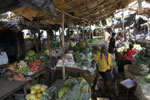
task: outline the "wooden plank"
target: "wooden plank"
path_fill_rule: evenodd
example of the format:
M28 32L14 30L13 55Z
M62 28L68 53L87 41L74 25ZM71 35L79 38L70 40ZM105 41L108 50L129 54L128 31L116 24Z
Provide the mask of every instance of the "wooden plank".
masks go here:
M27 81L10 81L7 79L0 79L0 100L2 100L10 96L14 93L21 89L22 88L29 82Z
M41 70L36 72L32 75L30 77L34 78L34 79L38 77L46 72L47 68L45 68L41 69Z

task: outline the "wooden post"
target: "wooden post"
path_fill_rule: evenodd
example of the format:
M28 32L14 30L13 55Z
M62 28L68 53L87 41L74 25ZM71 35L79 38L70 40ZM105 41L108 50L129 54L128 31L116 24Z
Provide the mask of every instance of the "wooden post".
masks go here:
M147 34L148 38L150 36L149 32L150 32L149 22L147 23L148 35Z
M123 39L125 39L125 29L124 16L124 9L122 13L123 23L122 30L123 34L122 32L123 36Z
M142 12L142 0L137 0L138 4L138 14L141 14Z
M83 26L83 30L82 37L84 41L85 39L85 29L84 31L85 27L85 23Z
M38 45L38 41L34 32L34 39L36 47L36 51L39 53Z
M89 39L91 39L92 32L91 27L91 23L90 26L90 30Z
M49 55L50 57L50 50L51 52L50 43L51 45L50 36L48 32L47 32L48 45Z
M64 58L64 52L65 52L64 48L65 50L64 45L64 24L65 16L63 12L62 17L62 35L61 33L62 41L62 48L63 60L63 67L62 65L63 69L62 71L63 75L63 80L65 80L65 71Z

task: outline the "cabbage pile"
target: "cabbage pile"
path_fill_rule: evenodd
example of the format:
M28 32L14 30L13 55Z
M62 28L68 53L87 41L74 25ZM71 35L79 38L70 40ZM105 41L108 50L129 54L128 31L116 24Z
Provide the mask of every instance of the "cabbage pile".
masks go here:
M90 88L90 87L86 80L80 77L78 78L69 78L69 79L65 81L64 86L58 90L58 95L56 100L89 100L91 97L91 93L89 92Z
M78 52L86 54L90 52L91 52L91 50L86 41L82 41L82 42L77 43L75 47L74 48L74 52Z
M98 39L91 39L90 38L89 43L96 43L101 41Z

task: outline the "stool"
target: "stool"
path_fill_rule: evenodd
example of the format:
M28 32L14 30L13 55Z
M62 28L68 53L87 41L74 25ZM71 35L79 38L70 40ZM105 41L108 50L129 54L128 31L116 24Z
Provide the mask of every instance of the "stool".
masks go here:
M136 87L136 83L132 80L131 79L127 79L123 81L122 80L119 84L120 88L120 90L124 89L126 91L127 95L127 100L129 99L129 92L135 88ZM119 94L120 96L120 93ZM119 97L118 96L118 98L119 98Z

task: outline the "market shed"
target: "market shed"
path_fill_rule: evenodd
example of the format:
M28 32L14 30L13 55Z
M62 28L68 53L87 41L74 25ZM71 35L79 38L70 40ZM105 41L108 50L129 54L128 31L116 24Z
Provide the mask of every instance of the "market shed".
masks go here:
M101 20L106 18L112 15L117 9L121 9L126 7L130 2L135 1L133 0L93 0L95 1L91 0L55 0L55 6L51 8L52 10L52 11L45 9L45 6L44 1L46 4L46 0L33 0L31 4L31 2L26 2L26 0L20 0L23 1L23 6L20 7L20 8L13 10L12 11L18 15L21 15L28 19L32 21L36 21L40 24L44 25L47 24L51 24L55 23L59 24L62 20L62 13L63 13L68 16L65 16L65 23L72 23L81 24L82 22L83 21L89 23L94 23L98 20ZM38 6L42 7L40 8L36 7ZM40 3L44 5L43 6L41 5L40 4ZM55 18L55 14L56 12L56 16ZM81 21L80 22L80 23L77 22ZM50 0L52 1L54 0Z

